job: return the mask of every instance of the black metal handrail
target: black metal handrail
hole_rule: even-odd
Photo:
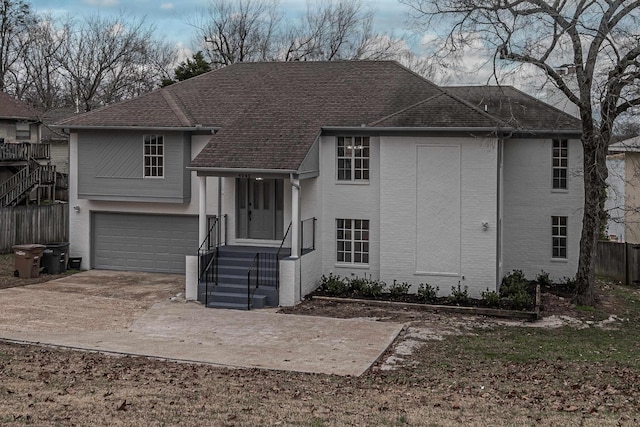
[[[252,300],[253,295],[258,288],[259,284],[259,267],[260,253],[256,253],[252,263],[247,273],[247,310],[251,310]],[[255,277],[254,283],[255,283],[253,294],[251,291],[252,285],[252,272]]]
[[[301,242],[300,246],[301,250],[300,253],[302,254],[304,250],[315,250],[316,234],[316,226],[317,218],[312,217],[307,219],[306,219],[301,222],[301,230],[300,228]],[[305,224],[309,224],[310,222],[311,224],[310,228],[309,226],[305,227]],[[305,229],[308,231],[305,233]]]
[[[208,305],[209,285],[211,283],[217,286],[218,280],[218,267],[219,251],[217,247],[216,249],[208,254],[199,256],[199,260],[205,258],[209,259],[204,270],[204,274],[200,275],[198,285],[198,287],[203,280],[205,285],[204,289],[205,293],[204,303],[206,307]]]
[[[282,250],[287,237],[291,228],[292,224],[292,222],[290,222],[286,232],[285,233],[278,250],[277,253],[277,258],[278,260],[281,258],[280,254]],[[284,257],[284,256],[285,255],[281,256]]]
[[[204,290],[205,294],[204,303],[208,304],[209,289],[210,285],[217,286],[218,280],[218,271],[219,249],[221,242],[220,236],[221,232],[220,227],[220,219],[216,216],[208,217],[208,230],[207,235],[198,248],[198,290],[201,283],[204,282]]]

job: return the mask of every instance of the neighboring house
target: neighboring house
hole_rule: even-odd
[[[279,261],[279,305],[293,305],[317,286],[322,275],[359,276],[393,282],[430,283],[446,295],[458,282],[475,296],[486,290],[496,290],[504,274],[520,268],[532,279],[543,269],[555,279],[574,275],[577,269],[583,196],[580,121],[511,87],[439,87],[392,61],[241,63],[213,71],[136,98],[64,120],[57,125],[70,133],[70,253],[83,259],[81,267],[183,273],[192,278],[194,268],[190,258],[208,235],[207,219],[212,216],[224,218],[221,242],[219,280],[230,275],[229,249],[259,252],[275,251],[283,242],[304,242],[291,245],[291,256]],[[242,278],[246,292],[247,266],[235,275]]]
[[[37,201],[55,198],[54,192],[56,180],[55,167],[50,165],[50,145],[40,143],[41,131],[41,122],[36,112],[27,105],[15,99],[6,93],[0,92],[0,207],[25,203],[32,199]]]
[[[609,145],[609,150],[611,154],[607,156],[608,177],[607,182],[607,199],[605,203],[605,208],[609,216],[606,233],[610,239],[631,243],[640,243],[640,137],[635,137]]]

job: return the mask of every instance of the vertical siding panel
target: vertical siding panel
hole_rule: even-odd
[[[0,208],[0,253],[11,252],[13,246],[17,244],[42,243],[65,242],[69,239],[68,235],[69,221],[67,204],[54,204],[56,205],[40,206],[35,205],[4,208]]]

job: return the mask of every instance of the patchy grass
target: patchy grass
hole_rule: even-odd
[[[134,357],[114,357],[98,354],[0,342],[0,422],[4,425],[213,425],[236,426],[272,425],[317,426],[369,425],[382,426],[498,426],[535,425],[634,426],[640,424],[640,295],[637,290],[613,285],[602,289],[601,303],[577,327],[539,328],[528,325],[508,326],[487,323],[480,318],[465,320],[473,326],[461,335],[443,335],[441,340],[423,340],[396,370],[384,371],[377,367],[358,378],[247,369],[228,369],[192,364],[181,364]],[[443,327],[460,321],[462,317],[402,310],[405,320],[429,328]],[[374,308],[377,319],[386,319],[384,310]],[[397,319],[394,313],[387,313],[386,317]]]

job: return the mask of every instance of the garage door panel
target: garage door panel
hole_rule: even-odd
[[[101,269],[117,269],[133,271],[147,271],[177,273],[184,273],[185,255],[195,253],[198,246],[198,220],[196,216],[168,216],[106,213],[93,213],[93,241],[94,267]]]

